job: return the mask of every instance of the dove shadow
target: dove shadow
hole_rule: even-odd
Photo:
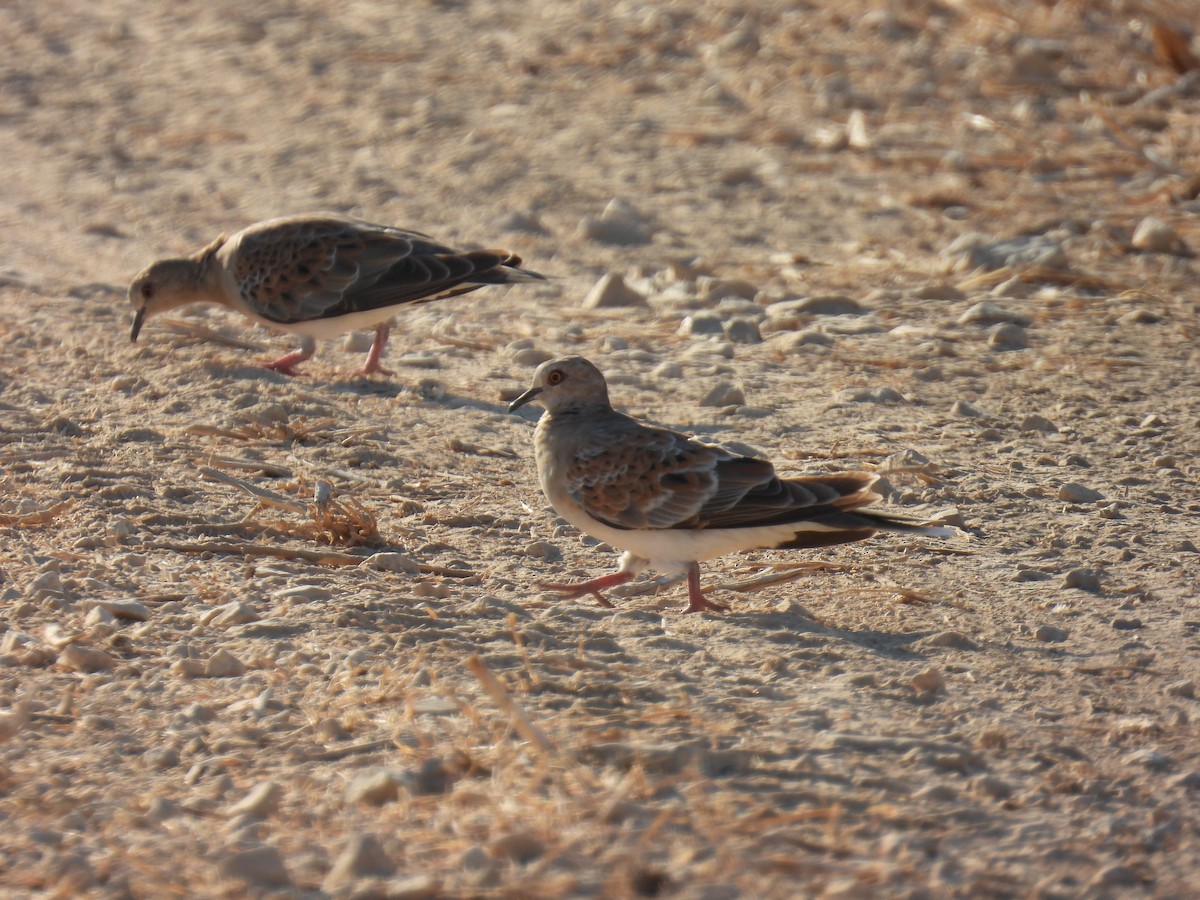
[[[807,635],[833,639],[871,652],[879,656],[899,661],[910,661],[925,659],[927,654],[909,648],[912,644],[935,633],[931,631],[891,632],[868,629],[857,630],[840,628],[805,616],[797,612],[755,611],[739,612],[735,609],[722,616],[722,621],[731,627],[753,630],[757,633],[767,632],[770,640],[780,646],[798,645],[804,643],[803,637]],[[787,640],[789,635],[794,636],[794,641]]]

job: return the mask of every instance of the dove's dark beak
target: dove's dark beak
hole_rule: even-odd
[[[131,334],[130,338],[132,342],[136,342],[141,329],[146,319],[146,310],[144,307],[136,311],[132,326]]]
[[[530,402],[543,392],[543,388],[539,387],[532,387],[523,393],[509,404],[507,411],[511,413]]]

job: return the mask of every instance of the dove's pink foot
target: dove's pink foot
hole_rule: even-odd
[[[354,374],[363,376],[377,374],[392,376],[394,372],[384,368],[379,364],[390,332],[390,324],[384,323],[376,327],[375,337],[365,362]]]
[[[314,355],[316,345],[313,339],[305,339],[300,348],[270,363],[263,365],[265,369],[275,371],[293,378],[300,374],[295,367],[301,363],[309,359]]]
[[[601,605],[607,608],[614,608],[612,603],[603,596],[601,591],[626,583],[634,577],[628,573],[618,571],[609,575],[603,576],[577,584],[555,583],[538,583],[538,588],[559,593],[563,599],[578,599],[589,594],[595,597]]]
[[[711,601],[701,592],[699,582],[700,571],[697,563],[693,562],[688,568],[689,605],[682,611],[686,613],[707,611],[718,612],[728,612],[728,607]]]

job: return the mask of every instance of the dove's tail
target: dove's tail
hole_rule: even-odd
[[[501,250],[477,251],[479,256],[494,255],[497,259],[492,267],[479,270],[471,276],[468,283],[476,285],[526,283],[546,281],[547,277],[537,272],[521,267],[522,261],[520,256]]]

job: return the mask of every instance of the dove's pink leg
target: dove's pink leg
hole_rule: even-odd
[[[295,368],[298,364],[310,359],[315,353],[316,344],[313,338],[305,338],[298,349],[262,367],[266,369],[276,371],[288,376],[294,377],[300,374]]]
[[[701,592],[699,582],[700,572],[698,563],[692,562],[688,567],[689,605],[683,610],[685,613],[707,611],[721,612],[728,611],[728,607],[716,603],[710,600]]]
[[[601,591],[613,587],[626,583],[632,579],[633,575],[626,572],[619,571],[612,574],[589,580],[578,584],[554,583],[537,583],[539,588],[560,593],[563,599],[577,599],[588,594],[593,595],[603,607],[613,608],[613,604],[602,595]]]
[[[382,323],[376,327],[375,337],[364,365],[357,370],[354,375],[363,375],[380,374],[389,376],[394,374],[393,371],[383,368],[379,363],[390,332],[390,323]]]

